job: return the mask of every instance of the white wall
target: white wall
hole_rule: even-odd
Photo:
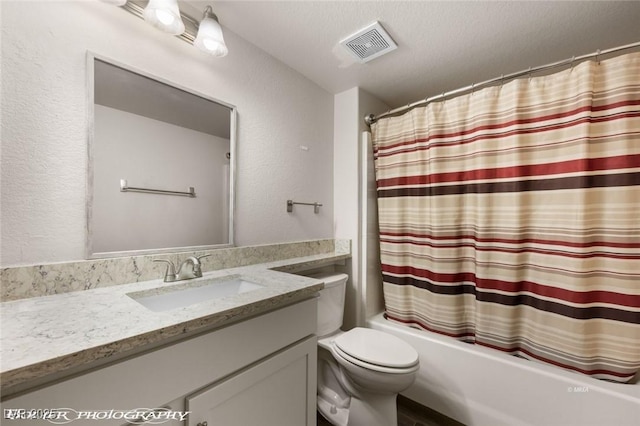
[[[138,250],[154,248],[224,244],[228,244],[228,186],[229,164],[226,154],[229,150],[229,140],[101,105],[94,105],[95,125],[93,147],[92,249],[92,253]],[[120,191],[120,179],[126,179],[129,186],[187,192],[189,187],[195,187],[196,197],[192,197]]]
[[[366,205],[370,213],[375,214],[375,193],[369,192],[374,184],[373,180],[373,168],[366,166],[372,162],[362,158],[361,133],[369,129],[364,122],[364,116],[371,113],[376,114],[389,109],[385,104],[361,88],[356,87],[335,95],[334,103],[334,202],[335,206],[334,225],[336,238],[347,238],[352,240],[351,276],[346,295],[346,304],[344,324],[346,328],[364,324],[366,316],[378,312],[381,299],[380,280],[376,278],[376,270],[379,270],[379,261],[376,257],[375,247],[378,243],[377,238],[377,221],[370,214],[363,217],[362,212],[363,193],[370,198]],[[369,297],[373,302],[372,312],[368,312],[367,288],[372,287]],[[365,231],[369,237],[367,247],[362,246],[361,235]],[[365,174],[369,177],[362,181],[361,176],[361,168],[365,166]],[[374,281],[369,283],[370,275]],[[374,251],[369,251],[372,246]]]
[[[362,257],[360,265],[360,275],[363,282],[361,298],[361,302],[365,307],[363,315],[367,319],[383,311],[384,307],[381,266],[378,215],[377,193],[371,133],[364,133],[361,142],[360,150],[361,155],[360,198],[360,242]]]
[[[9,266],[84,259],[86,227],[85,215],[88,117],[86,81],[86,49],[236,106],[238,110],[238,148],[236,245],[248,245],[333,237],[332,156],[333,96],[281,63],[227,30],[225,36],[230,55],[221,59],[211,58],[181,40],[158,31],[127,12],[98,1],[33,2],[1,1],[2,80],[1,265]],[[286,214],[286,200],[290,198],[302,201],[317,201],[324,204],[318,215],[302,207]]]
[[[334,96],[334,172],[333,185],[335,210],[334,215],[335,238],[352,239],[352,257],[347,267],[351,279],[347,283],[345,302],[345,310],[343,322],[343,328],[348,329],[361,324],[360,319],[362,306],[358,301],[360,287],[358,263],[359,256],[358,237],[358,128],[357,117],[359,88],[355,87]]]
[[[368,318],[381,312],[384,308],[380,259],[378,214],[377,207],[377,195],[373,156],[373,150],[370,138],[360,138],[360,173],[359,186],[360,204],[359,213],[360,231],[359,235],[361,248],[360,269],[360,275],[363,282],[360,300],[364,308],[363,317]],[[364,90],[360,90],[359,97],[359,128],[360,132],[370,131],[369,127],[364,123],[364,117],[369,114],[377,115],[390,109],[390,107]]]

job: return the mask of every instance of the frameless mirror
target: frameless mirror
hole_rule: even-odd
[[[185,250],[199,250],[233,245],[235,142],[235,107],[93,54],[89,54],[89,108],[92,112],[89,140],[89,172],[87,214],[88,219],[87,246],[88,258],[95,258]]]

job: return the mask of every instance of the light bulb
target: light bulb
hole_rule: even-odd
[[[155,27],[170,34],[179,35],[183,33],[185,28],[181,18],[177,0],[150,0],[143,12],[143,15],[146,21]]]
[[[209,39],[205,39],[204,38],[203,43],[207,50],[213,51],[214,50],[219,46],[219,43],[216,41]]]
[[[169,25],[174,22],[175,18],[173,15],[164,10],[156,10],[155,12],[157,17],[159,21],[166,25]]]

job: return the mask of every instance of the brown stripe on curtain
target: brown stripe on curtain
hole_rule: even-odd
[[[565,178],[488,183],[471,183],[459,185],[441,186],[431,186],[412,188],[378,189],[378,197],[424,196],[433,196],[457,194],[476,193],[519,192],[585,188],[640,185],[640,172],[608,175],[578,176]]]
[[[401,116],[382,119],[372,126],[378,196],[380,242],[386,315],[390,319],[603,379],[628,382],[640,368],[640,52],[599,62],[587,62],[553,75],[515,81],[409,111]]]

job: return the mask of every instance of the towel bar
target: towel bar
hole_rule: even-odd
[[[192,197],[192,198],[196,196],[194,187],[189,187],[189,192],[181,191],[175,191],[155,189],[148,188],[132,187],[127,185],[127,180],[121,178],[120,183],[120,192],[136,192],[151,193],[168,195],[172,195]]]
[[[316,202],[312,203],[296,202],[292,200],[287,200],[287,212],[291,213],[292,211],[293,213],[293,205],[307,205],[314,206],[314,213],[317,214],[319,213],[319,208],[323,205],[320,203]]]

